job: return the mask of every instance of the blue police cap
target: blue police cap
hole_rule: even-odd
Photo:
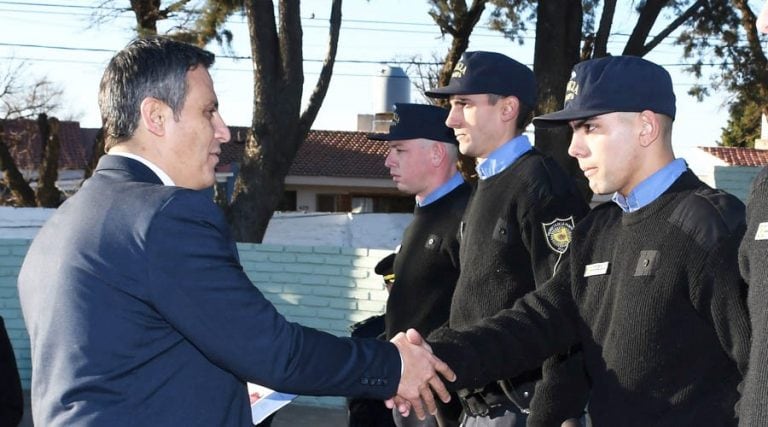
[[[440,88],[435,88],[425,92],[427,96],[437,98],[447,98],[453,95],[484,94],[494,94],[504,96],[515,96],[524,104],[530,108],[535,108],[537,100],[537,86],[535,76],[530,68],[502,54],[484,51],[464,52],[464,54],[454,69],[448,85]]]
[[[419,104],[396,103],[393,120],[388,133],[371,133],[367,135],[369,139],[384,141],[415,139],[421,138],[458,145],[453,130],[444,125],[449,113],[446,109],[431,105]]]
[[[671,77],[665,69],[658,65],[638,57],[630,56],[615,56],[584,61],[574,66],[571,79],[567,84],[564,107],[562,110],[533,118],[535,126],[549,127],[565,124],[569,121],[583,119],[613,112],[639,112],[648,110],[674,118],[676,113],[675,100]]]
[[[375,273],[383,276],[387,279],[387,276],[393,275],[394,262],[396,255],[395,253],[391,253],[380,260],[376,265],[374,269]]]

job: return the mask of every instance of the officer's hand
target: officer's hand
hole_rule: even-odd
[[[437,394],[443,402],[450,402],[450,396],[438,373],[450,381],[455,381],[456,377],[450,367],[432,354],[430,348],[423,340],[416,330],[410,329],[407,334],[401,332],[391,340],[398,348],[404,364],[401,378],[396,397],[387,402],[388,407],[397,406],[400,413],[407,416],[409,410],[405,404],[407,400],[419,419],[425,419],[424,404],[429,413],[433,414],[437,411],[433,393]],[[410,340],[421,344],[413,344]]]

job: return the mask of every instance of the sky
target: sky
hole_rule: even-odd
[[[80,120],[82,127],[100,127],[97,104],[98,81],[109,58],[133,38],[134,17],[130,12],[117,13],[116,19],[96,25],[92,14],[93,7],[104,0],[0,0],[0,63],[3,70],[10,63],[25,62],[28,77],[45,76],[64,87],[66,107],[58,116]],[[313,125],[313,129],[356,130],[358,114],[371,114],[378,99],[373,91],[383,67],[418,56],[427,63],[445,57],[451,38],[442,38],[438,29],[429,16],[427,2],[420,0],[345,0],[342,9],[343,21],[334,73],[325,101]],[[665,66],[672,76],[678,101],[673,140],[679,155],[691,147],[715,145],[727,120],[727,93],[717,93],[700,103],[685,93],[696,80],[693,76],[684,72],[679,47],[665,41],[645,58]],[[247,57],[250,53],[245,18],[239,15],[230,19],[227,26],[234,34],[233,52],[225,52],[215,43],[208,46],[218,57],[211,71],[219,98],[221,115],[229,125],[246,126],[250,124],[252,107],[252,73],[249,59],[235,59],[227,56]],[[305,100],[312,92],[326,49],[330,0],[303,0],[301,4],[304,36]],[[522,47],[487,28],[487,12],[472,35],[469,50],[487,50],[500,52],[532,67],[534,23],[528,24],[529,30]],[[628,34],[635,19],[630,10],[618,10],[613,29],[620,34]],[[608,48],[617,54],[626,37],[619,34]],[[411,92],[411,102],[425,102],[414,86]],[[112,2],[119,6],[128,6],[127,0]],[[753,1],[756,12],[761,2]]]

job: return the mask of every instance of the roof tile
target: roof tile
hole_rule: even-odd
[[[301,145],[289,171],[289,175],[303,176],[350,177],[361,178],[390,179],[388,169],[383,164],[389,148],[385,142],[369,140],[365,132],[351,131],[310,130],[305,142]],[[229,165],[234,162],[239,162],[243,154],[246,128],[231,127],[232,143],[222,145],[222,152],[218,169],[222,171],[229,170]]]
[[[4,138],[9,150],[19,169],[34,170],[40,166],[42,146],[36,120],[7,120],[2,122],[4,130]],[[88,155],[82,143],[81,129],[78,122],[68,121],[60,121],[60,132],[59,136],[60,150],[59,169],[83,169],[88,161]]]
[[[698,147],[706,152],[722,160],[731,166],[748,166],[755,167],[768,165],[768,150],[764,150],[751,148],[733,147]]]

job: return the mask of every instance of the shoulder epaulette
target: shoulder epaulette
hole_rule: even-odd
[[[696,241],[699,245],[714,245],[724,237],[732,234],[739,229],[745,227],[745,206],[739,199],[732,195],[723,191],[706,187],[702,187],[693,192],[682,201],[673,212],[668,219],[670,223],[674,224]]]

